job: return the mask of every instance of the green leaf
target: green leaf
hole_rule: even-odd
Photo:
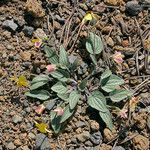
[[[35,91],[30,91],[25,93],[25,95],[30,97],[39,99],[44,101],[45,100],[49,99],[50,97],[50,93],[48,91],[44,90],[33,90]]]
[[[97,60],[95,56],[96,55],[90,54],[91,59],[95,66],[96,64],[97,66]]]
[[[63,100],[68,102],[69,101],[68,97],[69,99],[69,93],[62,94],[58,93],[57,96]]]
[[[112,74],[112,72],[108,69],[107,69],[102,73],[101,77],[101,81],[102,80],[111,76]]]
[[[64,114],[62,115],[60,123],[63,123],[64,122],[73,115],[74,111],[74,109],[71,110],[69,106],[70,105],[67,105],[64,111]]]
[[[79,90],[83,92],[85,90],[87,83],[87,79],[84,79],[84,81],[83,79],[79,85]]]
[[[106,100],[103,94],[100,92],[96,90],[95,92],[94,90],[88,98],[88,104],[93,108],[99,110],[97,111],[106,112],[107,111],[106,102]]]
[[[76,91],[72,91],[69,96],[69,103],[70,109],[74,109],[76,106],[79,100],[80,96],[80,94]]]
[[[109,110],[106,112],[99,112],[99,114],[102,119],[106,124],[109,129],[112,130],[113,128],[112,117],[109,111]]]
[[[115,75],[112,75],[108,78],[106,78],[102,79],[101,84],[102,84],[101,87],[103,90],[107,92],[111,92],[117,88],[117,86],[124,84],[124,80],[119,77]]]
[[[30,89],[33,90],[34,90],[46,84],[50,81],[49,77],[46,75],[38,75],[40,76],[36,76],[31,82],[31,84]]]
[[[101,53],[101,52],[103,49],[103,44],[101,38],[95,34],[91,32],[90,31],[88,38],[86,42],[86,47],[87,51],[91,54],[97,54]]]
[[[61,118],[61,116],[57,116],[55,112],[51,111],[50,115],[51,119],[51,125],[53,129],[56,134],[60,132],[61,128],[61,126],[62,126],[60,122]]]
[[[60,49],[59,62],[60,64],[66,67],[70,66],[69,65],[69,61],[67,53],[63,46],[61,46]]]
[[[47,56],[50,63],[53,64],[58,64],[59,62],[59,58],[55,51],[53,50],[51,50],[53,49],[48,46],[44,46],[44,50],[46,54],[46,56]]]
[[[76,70],[79,65],[79,60],[78,59],[74,59],[76,60],[71,64],[69,65],[71,66],[70,69],[72,70]]]
[[[51,91],[52,90],[57,93],[62,94],[66,93],[67,91],[68,90],[66,86],[64,86],[64,84],[60,82],[57,82],[56,84],[51,87]]]
[[[68,81],[68,80],[70,77],[69,73],[65,70],[61,69],[57,69],[56,71],[51,73],[50,75],[55,78],[59,80],[60,81],[64,82]]]
[[[129,91],[124,89],[118,89],[120,90],[115,90],[113,91],[109,94],[110,98],[113,102],[119,102],[124,99],[132,95],[133,94]]]

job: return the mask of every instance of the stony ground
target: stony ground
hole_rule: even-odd
[[[135,1],[134,5],[125,0],[92,0],[85,3],[84,1],[50,0],[30,0],[27,2],[24,0],[0,0],[0,150],[32,150],[36,149],[45,150],[106,150],[148,150],[149,145],[150,117],[150,68],[150,11],[146,6],[150,5],[149,0],[139,0],[139,6]],[[50,45],[57,49],[62,44],[69,50],[76,38],[81,21],[88,10],[91,10],[99,16],[98,23],[94,25],[90,25],[83,27],[79,35],[80,38],[85,37],[88,31],[93,31],[102,35],[105,47],[105,53],[101,61],[103,65],[108,62],[111,55],[116,50],[121,51],[125,56],[122,66],[122,71],[118,73],[124,78],[127,87],[134,91],[134,95],[140,97],[140,102],[133,116],[132,126],[124,126],[126,121],[122,122],[114,118],[115,129],[112,132],[106,128],[102,122],[97,119],[97,114],[95,111],[88,109],[84,102],[80,102],[78,109],[73,118],[62,133],[58,137],[53,134],[42,134],[34,127],[34,120],[41,120],[49,124],[49,112],[56,103],[51,101],[45,103],[46,109],[43,114],[39,115],[35,114],[35,110],[41,101],[31,100],[23,95],[28,88],[19,88],[9,79],[14,75],[25,75],[29,81],[36,75],[45,71],[47,61],[43,52],[39,49],[35,48],[31,41],[33,38],[42,37],[46,34],[50,39]],[[74,48],[78,57],[81,49],[75,44]],[[86,72],[87,65],[84,61],[81,65],[83,66],[82,71]],[[127,5],[128,9],[126,10]]]

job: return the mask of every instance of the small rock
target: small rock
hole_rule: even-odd
[[[106,141],[109,141],[113,139],[116,135],[116,131],[114,129],[111,131],[107,128],[105,128],[104,131],[104,139],[105,137]]]
[[[13,142],[11,142],[6,145],[7,149],[12,150],[14,150],[16,147]]]
[[[15,115],[12,119],[13,123],[18,123],[22,122],[22,117],[18,115]]]
[[[64,18],[59,16],[60,15],[55,15],[56,20],[60,23],[63,24],[64,24],[65,20]]]
[[[35,135],[33,133],[29,133],[28,136],[30,139],[35,139]]]
[[[87,125],[82,121],[78,121],[77,123],[76,121],[76,125],[79,129],[79,127],[83,127]]]
[[[50,101],[46,104],[45,109],[50,110],[55,106],[56,102],[55,100],[52,100]]]
[[[15,50],[15,47],[9,44],[7,45],[6,46],[7,50]]]
[[[90,138],[90,140],[91,140],[93,144],[97,145],[101,143],[102,141],[102,136],[100,131],[97,132],[92,134]]]
[[[26,109],[25,107],[25,111],[28,113],[32,112],[31,111],[31,107],[27,107]]]
[[[147,121],[147,125],[150,131],[150,116],[148,116]]]
[[[41,133],[39,134],[37,134],[36,139],[36,144],[35,148],[41,150],[50,150],[50,147],[48,139],[49,138],[45,137],[47,136]]]
[[[20,55],[24,62],[25,61],[30,61],[31,55],[32,54],[28,51],[22,51],[21,50]]]
[[[90,133],[87,131],[83,131],[83,133],[77,135],[77,139],[81,142],[84,142],[90,138]]]
[[[112,150],[112,146],[105,144],[101,144],[100,149],[98,150]]]
[[[18,26],[16,23],[15,24],[13,20],[5,20],[2,25],[5,29],[6,28],[13,30],[11,31],[17,31],[15,30],[19,27]]]
[[[114,149],[112,150],[126,150],[121,146],[118,146],[114,147]]]
[[[91,120],[90,123],[91,130],[94,131],[94,132],[99,130],[99,122],[98,124],[95,120]]]
[[[145,113],[139,113],[134,115],[133,116],[133,117],[135,124],[138,128],[142,130],[143,129],[145,128],[146,124],[147,114]]]
[[[23,145],[22,150],[30,150],[27,145],[25,146],[24,147]]]
[[[38,18],[44,17],[45,13],[45,12],[41,5],[40,1],[36,0],[28,0],[26,4],[26,9],[28,13],[30,13],[33,17]]]
[[[25,35],[30,37],[31,36],[33,35],[34,29],[33,27],[25,26],[24,25],[23,31]]]
[[[38,28],[34,33],[34,37],[36,38],[43,39],[47,37],[46,33],[40,28]]]
[[[91,146],[92,148],[93,144],[89,141],[86,141],[85,144],[87,146]]]
[[[149,139],[139,134],[140,135],[135,136],[132,140],[134,145],[134,149],[137,150],[148,150],[149,148],[149,146],[150,142],[149,144]]]
[[[22,141],[21,143],[20,139],[16,139],[14,142],[15,145],[17,146],[21,146],[22,145]]]
[[[112,47],[114,46],[114,42],[112,38],[110,37],[108,37],[106,41],[109,46]]]
[[[126,7],[126,11],[129,15],[133,16],[137,16],[142,10],[142,7],[143,6],[139,5],[137,1],[129,1],[128,3],[127,1]]]

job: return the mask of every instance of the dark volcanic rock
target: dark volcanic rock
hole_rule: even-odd
[[[137,3],[139,2],[133,1],[129,1],[128,3],[127,1],[126,7],[126,11],[129,15],[134,16],[138,15],[142,10],[142,6]]]

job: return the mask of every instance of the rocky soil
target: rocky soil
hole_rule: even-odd
[[[42,150],[126,150],[149,150],[150,124],[150,36],[150,4],[149,0],[127,1],[129,0],[86,0],[38,0],[0,0],[0,150],[33,150],[37,149]],[[57,137],[52,133],[45,134],[41,133],[35,128],[34,121],[43,121],[49,124],[49,112],[55,106],[55,101],[49,101],[45,103],[46,110],[39,116],[35,111],[42,102],[25,97],[24,93],[29,89],[24,87],[20,88],[9,79],[13,76],[25,75],[29,81],[36,75],[44,72],[48,63],[43,51],[35,47],[31,40],[34,38],[40,38],[49,37],[49,45],[58,49],[62,43],[66,49],[70,50],[77,36],[80,24],[87,11],[91,11],[99,16],[97,24],[93,22],[83,27],[75,44],[73,53],[80,58],[80,51],[83,49],[79,46],[82,38],[87,36],[88,31],[92,31],[102,36],[105,47],[103,58],[101,60],[101,64],[111,66],[110,58],[115,50],[120,51],[124,54],[124,63],[120,66],[122,70],[117,72],[125,80],[126,86],[134,92],[134,96],[140,96],[140,101],[130,121],[131,124],[126,124],[127,120],[120,121],[119,119],[113,118],[115,127],[113,131],[108,130],[102,121],[97,118],[97,113],[89,108],[82,100],[75,115],[67,125],[64,131]],[[87,71],[87,64],[82,62],[81,73]],[[115,68],[110,69],[115,70]]]

